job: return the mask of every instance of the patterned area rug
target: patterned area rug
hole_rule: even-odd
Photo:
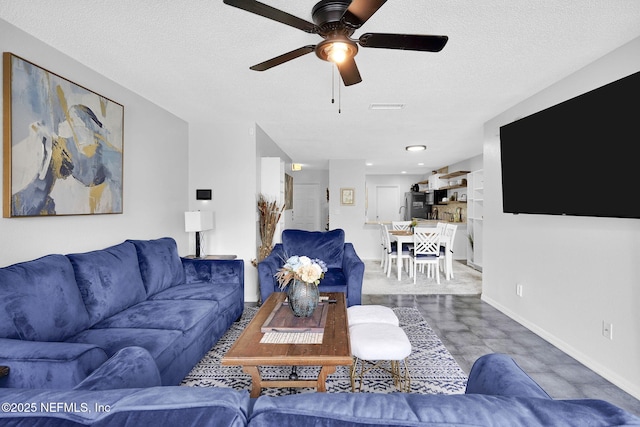
[[[425,273],[417,273],[417,284],[413,284],[413,278],[409,278],[406,270],[401,271],[401,281],[397,281],[397,272],[395,262],[390,277],[387,277],[380,265],[380,260],[365,260],[365,273],[363,283],[363,295],[432,295],[436,294],[441,295],[445,294],[456,295],[478,295],[482,293],[482,273],[459,261],[453,261],[454,277],[450,280],[446,280],[443,273],[440,274],[440,284],[437,284],[435,278],[427,278]]]
[[[411,392],[423,394],[463,394],[468,378],[416,308],[393,308],[400,321],[400,325],[406,333],[412,345],[412,352],[409,358],[411,381]],[[251,390],[251,377],[236,366],[220,366],[220,360],[259,309],[252,307],[245,309],[240,322],[236,322],[185,378],[181,385],[197,387],[225,387],[240,390]],[[363,392],[389,393],[397,391],[388,373],[384,371],[372,370],[366,374],[363,388]],[[340,366],[327,379],[327,392],[351,392],[351,386],[348,366]],[[276,367],[262,367],[262,377],[269,379],[289,378],[290,368]],[[320,367],[298,367],[297,372],[300,379],[315,379]],[[290,394],[290,389],[267,388],[262,391],[263,395],[275,396]],[[314,388],[293,389],[293,393],[315,392]]]

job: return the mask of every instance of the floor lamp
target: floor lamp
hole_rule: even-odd
[[[201,257],[200,236],[200,231],[212,230],[214,227],[213,212],[209,211],[189,211],[185,213],[185,232],[195,232],[195,244],[196,250],[195,255],[196,259]]]

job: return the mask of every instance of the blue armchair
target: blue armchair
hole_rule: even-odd
[[[344,292],[348,306],[361,304],[362,284],[364,273],[364,264],[357,254],[351,243],[345,243],[345,230],[339,229],[323,232],[313,232],[301,230],[287,229],[282,232],[282,243],[275,245],[270,255],[258,264],[261,300],[265,301],[271,293],[281,291],[278,282],[274,276],[278,269],[282,267],[289,256],[297,255],[320,259],[326,263],[328,270],[319,285],[320,292]]]

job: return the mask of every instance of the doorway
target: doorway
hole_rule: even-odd
[[[400,219],[399,208],[400,210],[400,205],[398,204],[399,196],[398,197],[399,190],[399,186],[376,186],[376,204],[375,221],[391,221]]]
[[[310,231],[320,231],[320,199],[319,184],[293,184],[293,201],[292,224],[292,228]]]

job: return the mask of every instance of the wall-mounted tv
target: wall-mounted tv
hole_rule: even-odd
[[[501,127],[500,134],[503,212],[510,213],[590,216],[601,217],[640,218],[640,203],[638,189],[640,182],[640,157],[636,157],[640,146],[640,71],[626,77]]]

